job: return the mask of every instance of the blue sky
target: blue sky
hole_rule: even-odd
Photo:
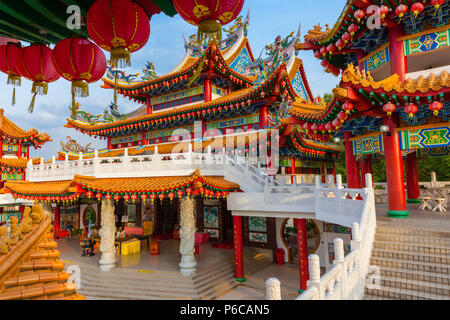
[[[6,74],[0,73],[0,107],[4,109],[7,117],[24,129],[34,128],[49,133],[53,141],[45,144],[43,148],[38,150],[31,150],[30,156],[41,156],[48,160],[60,150],[60,141],[65,140],[66,136],[71,136],[79,141],[83,145],[91,142],[93,147],[101,148],[106,147],[106,141],[88,137],[72,129],[63,127],[69,115],[68,107],[71,102],[70,83],[62,78],[49,85],[48,95],[44,96],[37,95],[34,113],[30,114],[27,110],[32,97],[31,90],[32,82],[22,78],[22,86],[16,89],[16,105],[11,107],[12,87],[6,85]],[[322,26],[328,23],[331,28],[338,18],[347,0],[246,0],[241,14],[245,16],[250,8],[250,24],[248,32],[248,36],[254,55],[258,56],[265,45],[271,43],[277,35],[285,36],[297,29],[301,22],[302,40],[306,32],[319,22]],[[147,60],[153,61],[158,74],[163,74],[168,72],[177,65],[185,54],[183,36],[187,36],[196,32],[196,28],[182,20],[179,15],[171,18],[163,14],[152,16],[150,39],[144,48],[132,55],[132,66],[125,71],[131,73],[140,72]],[[331,91],[338,84],[338,78],[324,72],[318,60],[314,58],[312,52],[305,52],[301,51],[298,56],[304,61],[304,66],[313,95],[318,96]],[[83,110],[96,114],[101,114],[106,106],[112,101],[113,91],[100,88],[102,81],[90,85],[90,96],[86,98],[78,98]],[[119,97],[119,112],[128,112],[134,110],[137,106],[127,99],[123,99]]]

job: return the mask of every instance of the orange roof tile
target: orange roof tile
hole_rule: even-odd
[[[22,138],[37,137],[39,141],[44,142],[51,141],[50,136],[46,133],[40,134],[36,129],[24,130],[8,119],[4,114],[4,110],[0,108],[0,130],[3,134],[13,138],[21,139]]]
[[[37,195],[59,195],[69,193],[69,189],[72,183],[71,180],[58,181],[40,182],[34,182],[15,180],[5,181],[4,187],[10,191],[16,193],[20,194]]]

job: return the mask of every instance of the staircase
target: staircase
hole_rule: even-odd
[[[427,231],[411,228],[384,225],[380,223],[377,228],[370,262],[371,266],[379,266],[381,279],[379,288],[365,288],[365,300],[375,299],[428,300],[450,300],[450,232],[443,232]]]
[[[184,277],[177,271],[156,271],[148,273],[126,268],[116,268],[104,273],[99,271],[96,266],[78,264],[81,269],[81,287],[79,292],[86,296],[87,300],[176,300],[211,300],[220,297],[238,285],[234,278],[234,261],[232,257],[226,260],[198,269],[196,274],[192,277]],[[272,258],[252,248],[244,248],[244,268],[247,276],[264,268],[272,263]]]

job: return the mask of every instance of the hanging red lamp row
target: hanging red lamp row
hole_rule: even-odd
[[[436,116],[440,113],[438,112],[443,109],[443,103],[442,103],[438,101],[433,101],[429,106],[429,110],[433,112],[434,116]],[[418,111],[418,106],[414,104],[410,103],[404,107],[404,111],[407,113],[410,118],[413,118],[414,116]],[[394,111],[396,110],[397,106],[391,102],[387,103],[383,106],[383,111],[389,116],[391,116]]]

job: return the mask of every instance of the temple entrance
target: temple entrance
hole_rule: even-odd
[[[290,218],[284,221],[281,227],[282,236],[282,240],[287,247],[289,248],[288,252],[288,256],[289,262],[294,264],[298,264],[298,245],[297,228],[294,223],[294,219]],[[318,225],[314,220],[310,219],[306,219],[306,228],[308,240],[307,241],[308,251],[308,255],[316,253],[320,245],[321,240],[320,235],[320,229]]]
[[[162,240],[174,238],[178,238],[179,222],[179,199],[175,198],[171,200],[166,198],[161,201],[157,199],[155,202],[156,206],[156,226],[155,235],[160,237]]]

